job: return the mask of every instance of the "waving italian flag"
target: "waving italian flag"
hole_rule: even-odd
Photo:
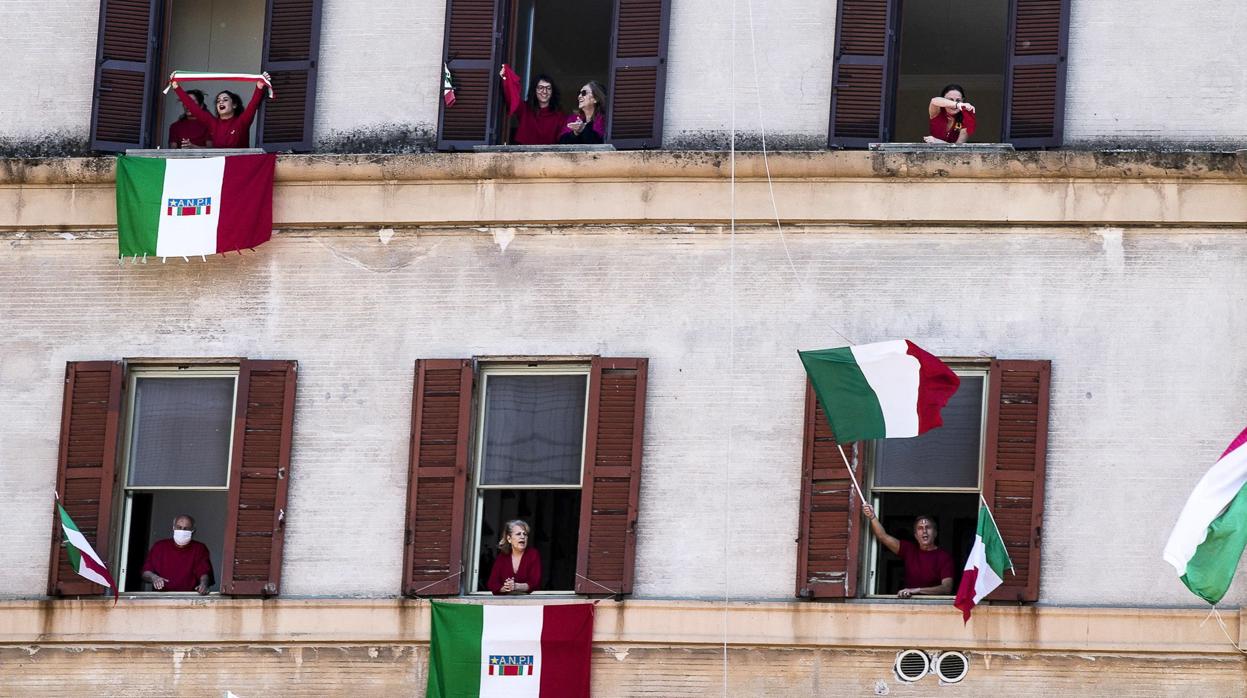
[[[1013,569],[1013,565],[1005,547],[1003,540],[987,505],[980,496],[980,507],[975,541],[965,566],[954,604],[963,614],[963,623],[970,619],[972,609],[986,596],[1002,584],[1005,571]]]
[[[1192,592],[1212,604],[1218,603],[1228,590],[1247,542],[1247,428],[1230,443],[1220,458],[1197,484],[1181,512],[1163,552],[1163,558],[1176,569],[1182,581]]]
[[[99,585],[113,589],[115,598],[118,594],[118,588],[103,562],[80,531],[62,505],[58,501],[57,506],[63,531],[66,550],[71,565],[79,575]]]
[[[913,437],[942,425],[941,411],[959,387],[960,379],[946,364],[908,340],[896,340],[798,353],[839,443],[882,438]]]

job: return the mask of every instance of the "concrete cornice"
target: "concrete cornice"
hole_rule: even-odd
[[[1025,651],[1124,654],[1190,654],[1239,656],[1224,633],[1201,609],[1161,609],[989,606],[976,609],[972,621],[963,627],[959,613],[946,604],[759,602],[733,602],[725,607],[721,602],[630,600],[619,603],[604,601],[596,609],[594,643],[602,646],[655,645],[717,646],[723,642],[725,622],[728,643],[737,646],[960,649],[987,652]],[[389,599],[283,599],[263,600],[185,597],[125,599],[115,608],[110,599],[23,601],[0,602],[0,645],[269,644],[303,644],[324,645],[429,642],[429,601]],[[1239,641],[1243,613],[1228,609],[1222,612],[1230,637]],[[529,600],[508,603],[539,603]]]
[[[770,224],[776,216],[792,225],[947,225],[966,226],[1068,225],[1242,228],[1247,218],[1247,152],[1033,151],[1015,153],[822,151],[736,154],[735,214],[739,224]],[[656,151],[604,153],[463,153],[408,155],[303,155],[279,157],[274,195],[274,225],[278,228],[408,227],[550,225],[719,225],[730,219],[732,204],[729,155],[721,152]],[[115,226],[112,158],[0,160],[0,232],[107,230]]]

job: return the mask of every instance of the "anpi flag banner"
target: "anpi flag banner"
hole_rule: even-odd
[[[838,442],[842,443],[881,438],[914,437],[942,425],[941,411],[958,388],[961,381],[956,374],[937,358],[908,340],[895,340],[862,345],[798,352]]]
[[[590,696],[590,663],[594,608],[592,604],[548,605],[477,605],[433,601],[429,671],[426,695],[430,698],[522,697],[541,698],[572,698]]]
[[[61,504],[56,502],[69,561],[77,574],[99,585],[113,589],[116,598],[119,591],[105,564],[98,555]]]
[[[199,256],[252,248],[270,239],[272,230],[272,191],[276,156],[272,154],[250,154],[213,157],[168,159],[128,156],[117,157],[116,193],[119,251],[121,257],[147,255],[160,257]]]
[[[986,596],[1002,584],[1005,571],[1013,566],[999,531],[985,502],[981,501],[974,544],[966,562],[954,604],[963,614],[963,623],[970,619],[972,609]]]
[[[1191,591],[1211,604],[1217,604],[1228,590],[1247,542],[1247,428],[1230,443],[1220,458],[1197,484],[1180,514],[1163,552],[1164,559],[1174,566],[1182,581]]]

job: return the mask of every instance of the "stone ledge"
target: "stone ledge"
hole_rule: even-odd
[[[976,609],[973,619],[964,627],[959,613],[947,605],[859,602],[826,604],[798,602],[734,602],[727,605],[727,637],[730,645],[747,646],[862,648],[951,648],[986,651],[1082,652],[1120,654],[1191,654],[1239,656],[1215,623],[1203,623],[1208,613],[1201,609],[1098,608],[990,605]],[[0,645],[219,644],[277,643],[314,644],[427,643],[430,605],[427,600],[383,599],[280,599],[180,598],[124,598],[115,609],[107,598],[0,602]],[[721,602],[630,600],[598,604],[593,642],[603,645],[713,646],[723,643],[724,606]],[[1231,637],[1238,641],[1243,614],[1230,610],[1223,612]]]

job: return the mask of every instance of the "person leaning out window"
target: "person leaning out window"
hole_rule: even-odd
[[[494,595],[525,594],[540,590],[542,578],[542,570],[540,556],[537,550],[529,547],[530,527],[525,521],[516,519],[506,522],[505,532],[498,545],[500,552],[494,563],[486,586]]]
[[[170,83],[187,111],[209,130],[213,148],[249,148],[250,129],[267,85],[264,80],[257,80],[255,90],[244,109],[240,95],[230,91],[223,91],[218,93],[214,102],[215,116],[195,102],[180,86],[176,79]],[[268,75],[264,73],[266,80]]]
[[[590,81],[583,86],[578,94],[577,109],[572,115],[572,119],[565,124],[559,138],[560,144],[604,144],[605,124],[605,112],[607,108],[607,100],[605,91],[597,81]]]
[[[965,100],[965,91],[959,84],[949,84],[941,90],[940,96],[931,99],[928,107],[929,123],[929,135],[923,139],[928,143],[966,143],[976,130],[975,107]]]
[[[933,518],[922,514],[914,519],[912,531],[917,543],[898,539],[887,532],[879,521],[871,506],[863,506],[863,514],[869,521],[875,537],[890,551],[901,558],[904,564],[904,587],[897,592],[898,598],[909,598],[916,595],[947,595],[952,593],[954,562],[952,556],[936,544],[937,528]]]

